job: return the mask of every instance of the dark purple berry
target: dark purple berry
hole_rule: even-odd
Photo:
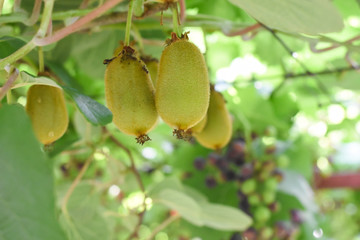
[[[212,176],[207,176],[205,180],[205,183],[208,188],[212,188],[216,186],[217,184],[217,183],[216,179]]]
[[[280,239],[285,239],[289,237],[290,235],[291,230],[290,227],[283,222],[277,222],[275,228],[275,236]]]
[[[244,165],[241,169],[241,171],[240,171],[242,176],[246,178],[248,178],[252,177],[252,176],[254,172],[254,166],[250,163],[248,163]]]
[[[291,221],[295,224],[301,224],[303,221],[300,211],[293,209],[290,212],[291,217]]]
[[[248,198],[247,197],[241,190],[237,190],[237,196],[240,200]]]
[[[222,175],[225,180],[228,181],[232,181],[236,179],[236,174],[233,170],[229,169],[224,171],[223,171]]]
[[[195,169],[199,170],[203,170],[205,168],[206,164],[206,159],[202,157],[197,157],[196,159],[195,157],[194,164]]]
[[[245,199],[243,199],[240,201],[238,207],[239,205],[239,209],[240,209],[249,215],[251,215],[250,210],[250,205],[246,197]]]
[[[225,158],[221,158],[215,163],[216,167],[217,167],[221,170],[226,170],[228,167],[228,163],[226,159]]]
[[[256,240],[257,238],[257,233],[255,229],[254,228],[250,228],[246,230],[245,230],[242,235],[243,235],[243,238],[249,240]]]
[[[221,157],[219,154],[213,152],[208,155],[208,160],[210,164],[215,166],[218,160],[222,158]]]

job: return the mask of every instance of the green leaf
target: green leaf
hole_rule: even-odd
[[[64,86],[63,88],[72,98],[75,102],[79,109],[88,121],[95,125],[105,125],[111,122],[112,120],[112,114],[109,109],[108,109],[103,105],[99,103],[91,98],[80,93],[80,92],[73,88],[67,87]]]
[[[26,44],[26,42],[18,38],[17,38],[6,36],[0,38],[0,58],[4,58],[8,56]]]
[[[18,82],[11,88],[13,89],[29,85],[37,84],[42,85],[47,85],[55,87],[62,89],[56,82],[51,79],[47,77],[41,76],[37,77],[30,74],[24,71],[21,71],[18,78],[16,81]]]
[[[267,1],[259,0],[228,0],[233,4],[241,8],[260,22],[270,27],[271,28],[286,32],[295,33],[315,34],[335,32],[341,31],[343,27],[343,21],[341,16],[337,10],[330,1],[326,0],[278,0]]]
[[[135,0],[134,3],[134,7],[133,12],[135,16],[141,16],[143,14],[144,10],[144,0]]]
[[[285,120],[287,122],[291,123],[293,118],[298,111],[299,110],[296,101],[289,92],[282,91],[272,96],[270,100],[274,110],[278,118]]]
[[[309,184],[303,176],[293,171],[289,170],[285,170],[281,173],[283,173],[283,180],[278,186],[278,190],[280,191],[296,197],[303,206],[307,211],[315,212],[318,208],[315,203],[314,197],[314,193],[311,188]]]
[[[203,195],[196,190],[187,186],[183,186],[179,180],[174,178],[167,178],[152,188],[149,192],[149,196],[153,199],[154,203],[158,202],[164,205],[170,209],[176,210],[182,218],[197,226],[205,226],[220,230],[227,230],[240,231],[244,230],[250,226],[252,222],[252,219],[240,210],[236,208],[225,205],[209,203],[204,195]]]
[[[233,207],[217,204],[202,203],[201,205],[203,214],[203,218],[204,224],[210,227],[222,230],[232,230],[243,231],[249,227],[252,223],[252,219],[247,215],[241,211]]]
[[[196,201],[182,192],[170,189],[163,189],[154,200],[155,201],[159,202],[170,208],[175,210],[185,219],[195,225],[201,226],[205,224],[204,223],[202,219],[201,207],[198,205]]]
[[[110,228],[109,224],[101,213],[99,208],[100,204],[100,196],[99,192],[95,190],[93,186],[87,183],[82,183],[76,187],[70,198],[67,206],[71,219],[67,219],[62,215],[62,222],[66,229],[70,240],[96,240],[100,239],[105,240],[110,240]]]
[[[251,128],[260,132],[264,131],[270,124],[282,130],[287,130],[288,126],[284,120],[277,117],[271,104],[271,103],[262,97],[253,86],[237,89],[240,102],[237,104],[231,102],[227,105],[230,107],[230,112],[235,113],[241,111],[242,113],[251,124]],[[256,109],[256,111],[253,110]]]
[[[43,239],[62,240],[66,239],[65,235],[59,225],[55,213],[55,206],[54,187],[51,164],[41,150],[39,142],[35,138],[30,121],[22,107],[17,105],[5,105],[0,108],[0,188],[0,233],[1,239],[14,239],[18,240],[39,239]]]

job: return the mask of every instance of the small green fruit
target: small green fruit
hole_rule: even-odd
[[[269,220],[271,216],[271,212],[268,208],[264,206],[259,206],[261,207],[257,207],[254,212],[254,216],[255,220],[262,223],[267,221]]]

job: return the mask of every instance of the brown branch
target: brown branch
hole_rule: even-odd
[[[144,215],[146,211],[146,205],[145,201],[146,199],[146,195],[144,185],[141,179],[141,177],[136,167],[134,159],[132,154],[130,150],[126,147],[117,139],[104,127],[103,126],[103,131],[108,134],[109,137],[112,142],[125,151],[128,156],[130,160],[130,169],[134,175],[141,190],[144,196],[143,205],[143,209],[142,211],[138,213],[139,220],[132,233],[129,235],[128,240],[134,239],[137,235],[140,227],[143,221]]]
[[[0,102],[7,93],[11,88],[13,84],[17,78],[19,74],[19,70],[18,69],[14,69],[14,70],[10,75],[7,81],[0,89]]]
[[[360,173],[340,173],[332,175],[328,177],[324,177],[319,174],[321,173],[316,172],[314,177],[315,185],[316,189],[320,189],[329,188],[327,189],[341,188],[360,189]]]
[[[102,5],[72,24],[59,30],[52,35],[44,38],[38,39],[34,39],[34,41],[35,45],[40,46],[44,46],[58,41],[73,33],[82,29],[82,27],[104,13],[108,10],[115,6],[119,3],[123,1],[124,0],[108,0]]]

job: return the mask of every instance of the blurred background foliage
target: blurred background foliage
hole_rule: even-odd
[[[90,99],[89,108],[79,110],[77,106],[84,100],[67,91],[67,105],[70,116],[69,128],[64,136],[44,152],[28,155],[30,149],[40,149],[29,126],[29,120],[21,108],[5,105],[0,108],[0,199],[14,204],[0,203],[0,219],[11,218],[17,224],[1,224],[0,233],[13,239],[28,239],[25,234],[33,234],[31,239],[52,239],[51,234],[58,232],[59,239],[66,234],[68,239],[180,239],[206,240],[233,239],[360,239],[360,195],[351,185],[336,189],[322,189],[317,179],[341,173],[358,173],[360,164],[360,116],[359,47],[356,41],[347,41],[360,35],[359,1],[353,0],[318,1],[326,9],[321,13],[329,16],[325,19],[305,19],[308,9],[294,6],[294,0],[265,11],[259,3],[240,0],[186,0],[186,20],[182,23],[183,31],[189,31],[189,38],[203,51],[208,67],[210,80],[224,96],[233,118],[233,139],[223,151],[214,152],[201,146],[194,140],[187,142],[177,140],[171,135],[172,129],[162,122],[149,134],[152,140],[142,146],[137,145],[133,137],[119,132],[112,123],[105,125],[107,113],[101,111],[93,122],[88,117],[100,107],[93,100],[105,105],[103,60],[110,58],[124,36],[125,20],[106,22],[100,17],[94,24],[55,43],[44,47],[45,68],[56,82],[76,90]],[[5,0],[0,18],[0,58],[5,58],[29,41],[35,35],[39,22],[29,27],[23,24],[32,12],[34,1]],[[159,58],[171,31],[171,11],[167,10],[160,25],[160,13],[133,20],[132,37],[137,47],[147,55]],[[54,5],[52,26],[54,30],[70,24],[104,1],[58,0]],[[35,77],[38,73],[38,54],[36,49],[12,65]],[[85,164],[87,168],[67,203],[68,217],[61,210],[67,191]],[[230,34],[258,23],[254,18],[267,20],[274,14],[284,14],[277,23],[275,18],[247,34]],[[20,224],[38,214],[43,226],[49,229],[49,235],[34,221],[23,234],[19,232]],[[27,86],[12,89],[13,102],[25,105]],[[127,12],[128,1],[123,1],[106,14]],[[302,25],[287,18],[290,13],[304,18]],[[0,68],[0,84],[6,83],[7,73]],[[146,201],[136,173],[140,176],[146,195]],[[330,46],[337,48],[321,52],[315,51]],[[43,189],[46,196],[40,197],[39,189]],[[24,191],[12,191],[26,185]],[[244,213],[253,219],[251,225]],[[153,1],[144,1],[148,4],[160,4]],[[56,192],[56,201],[53,197],[51,191]],[[16,219],[16,214],[27,217]],[[11,181],[13,174],[18,177]],[[21,126],[26,129],[17,130]]]

